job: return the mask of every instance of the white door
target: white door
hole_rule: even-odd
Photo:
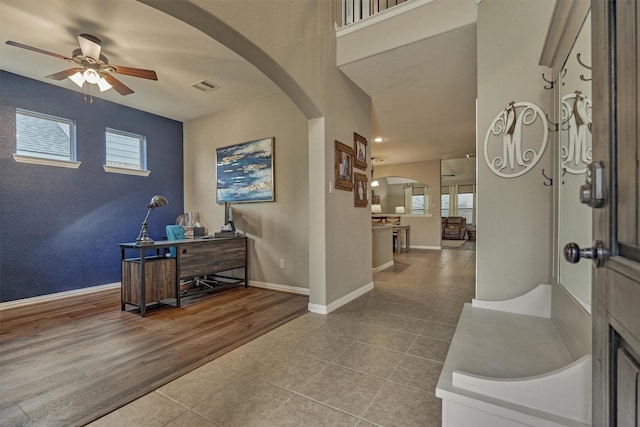
[[[640,15],[637,0],[592,0],[593,105],[598,107],[593,116],[593,159],[603,161],[605,174],[605,206],[593,210],[594,237],[610,253],[602,267],[594,267],[592,299],[594,374],[593,381],[593,426],[640,426],[638,413],[640,358],[640,222],[638,205],[640,201],[639,146],[638,139],[640,120],[638,72]]]

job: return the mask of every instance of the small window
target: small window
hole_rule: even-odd
[[[104,169],[108,172],[123,173],[147,176],[150,172],[146,170],[146,138],[145,136],[112,129],[107,128],[105,133],[106,139],[106,163]]]
[[[80,163],[75,161],[75,121],[21,109],[16,109],[16,151],[14,155],[15,160],[21,162],[43,164],[77,168]]]
[[[412,198],[412,214],[424,215],[425,213],[425,195],[413,195]]]

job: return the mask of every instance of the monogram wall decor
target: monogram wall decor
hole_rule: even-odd
[[[561,138],[561,151],[562,165],[563,169],[572,174],[582,174],[586,172],[587,164],[591,163],[592,159],[591,131],[592,115],[592,109],[591,100],[580,91],[576,91],[562,97],[561,110],[561,117],[562,121],[561,132],[567,132],[567,138]]]
[[[506,109],[498,114],[491,124],[486,134],[484,142],[484,157],[488,166],[496,175],[506,178],[515,178],[524,174],[533,168],[540,159],[546,148],[548,137],[548,122],[542,109],[533,103],[525,102],[511,102]]]

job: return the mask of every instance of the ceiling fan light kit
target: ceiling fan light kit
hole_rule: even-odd
[[[98,81],[97,84],[101,92],[103,92],[107,90],[112,88],[113,86],[106,81],[102,76]]]
[[[98,73],[98,72],[91,68],[87,68],[83,73],[84,80],[92,84],[97,84],[101,77]]]
[[[85,83],[97,85],[101,92],[114,88],[121,95],[127,95],[135,92],[111,74],[112,73],[153,80],[158,80],[155,71],[122,66],[109,65],[107,57],[101,54],[101,40],[97,37],[86,34],[81,34],[77,38],[81,49],[73,49],[72,58],[9,40],[5,44],[44,54],[74,63],[76,67],[46,76],[55,80],[61,80],[68,78],[83,89]]]

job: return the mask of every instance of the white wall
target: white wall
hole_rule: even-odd
[[[268,137],[275,137],[275,202],[232,204],[235,227],[249,237],[249,280],[308,289],[308,208],[309,204],[307,162],[307,120],[289,98],[281,93],[255,102],[190,121],[184,124],[184,156],[185,210],[199,212],[201,221],[208,227],[210,233],[217,231],[224,223],[224,206],[216,204],[216,148]],[[279,269],[279,259],[286,259],[286,269]]]
[[[337,300],[372,285],[370,213],[367,208],[355,208],[353,193],[340,190],[330,193],[329,189],[334,180],[334,141],[338,140],[348,145],[353,146],[353,131],[370,140],[371,99],[336,67],[336,40],[334,24],[340,15],[341,7],[338,1],[314,0],[301,1],[267,0],[195,0],[180,2],[166,2],[158,0],[141,0],[185,21],[220,41],[247,59],[279,85],[305,115],[308,122],[307,137],[296,142],[307,146],[309,157],[299,158],[300,162],[307,162],[308,182],[306,189],[309,194],[307,213],[310,304],[321,310]]]
[[[549,113],[552,109],[552,91],[545,90],[541,74],[550,70],[538,65],[555,0],[484,0],[478,6],[477,38],[478,48],[478,203],[477,232],[477,297],[481,299],[498,300],[520,295],[542,283],[550,283],[551,277],[553,245],[553,189],[543,185],[542,169],[552,171],[551,149],[547,148],[540,162],[531,170],[518,178],[508,179],[500,177],[489,169],[483,156],[484,137],[493,119],[512,101],[528,101],[536,104]]]

